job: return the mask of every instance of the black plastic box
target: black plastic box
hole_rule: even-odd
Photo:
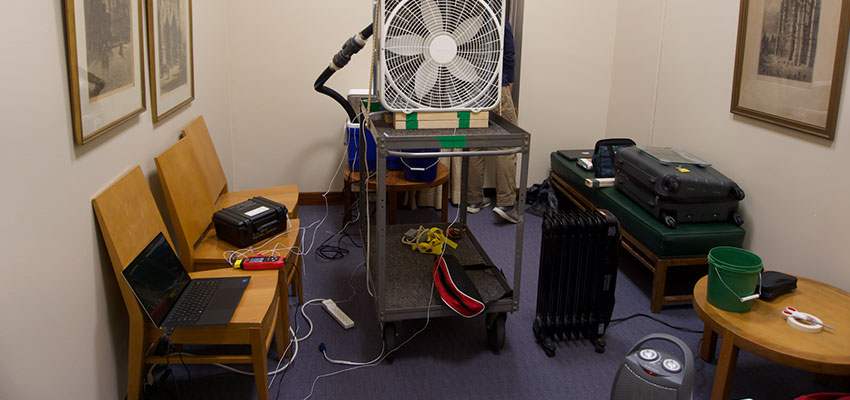
[[[286,206],[262,197],[255,197],[235,205],[215,212],[212,218],[218,238],[240,248],[247,247],[261,240],[268,238],[285,230],[287,219],[287,210]]]

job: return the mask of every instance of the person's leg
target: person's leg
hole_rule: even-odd
[[[517,157],[515,153],[510,155],[496,156],[495,159],[497,199],[496,206],[503,207],[513,207],[516,203],[516,165]]]
[[[489,201],[483,197],[483,191],[485,161],[484,157],[474,156],[469,158],[469,172],[467,184],[467,202],[468,204],[467,211],[471,213],[476,213],[481,209],[489,205]]]
[[[516,164],[517,158],[515,153],[510,155],[500,156],[496,156],[496,178],[497,200],[494,212],[504,219],[513,223],[517,223],[516,202]],[[500,105],[497,109],[498,114],[514,125],[518,125],[518,116],[512,98],[510,87],[504,85],[502,88]]]

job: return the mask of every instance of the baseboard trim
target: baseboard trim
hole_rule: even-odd
[[[325,205],[324,192],[299,192],[298,206],[321,206]],[[345,205],[345,195],[341,192],[330,192],[326,195],[328,205]]]

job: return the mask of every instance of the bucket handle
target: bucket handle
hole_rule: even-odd
[[[744,297],[740,296],[727,285],[723,279],[716,265],[711,265],[721,282],[727,290],[733,294],[742,303],[756,299],[760,297],[762,293],[762,275],[763,267],[759,274],[759,280],[758,289],[759,293]]]
[[[425,171],[435,166],[440,162],[439,158],[431,165],[427,167],[423,168],[419,167],[413,167],[407,164],[404,160],[404,158],[399,158],[403,164],[411,170],[414,171]]]

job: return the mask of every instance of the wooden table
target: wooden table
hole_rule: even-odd
[[[404,179],[403,171],[399,170],[387,170],[386,186],[388,194],[388,224],[395,224],[396,216],[396,210],[398,198],[396,193],[401,192],[414,191],[437,186],[442,185],[441,216],[441,222],[447,222],[448,212],[448,205],[449,185],[447,185],[449,174],[449,167],[438,161],[436,179],[430,182],[413,182]],[[348,210],[353,202],[353,194],[351,190],[351,186],[359,183],[360,177],[358,170],[351,172],[346,168],[344,172],[344,193],[346,197],[346,210]],[[376,180],[373,178],[368,180],[368,188],[374,190],[376,186]]]
[[[695,311],[705,324],[700,355],[705,361],[711,361],[715,352],[718,335],[723,338],[712,391],[711,399],[728,399],[731,387],[739,348],[777,363],[821,374],[834,375],[850,375],[850,293],[826,284],[798,276],[797,290],[768,302],[755,299],[751,311],[743,313],[727,312],[714,307],[706,299],[707,277],[703,277],[695,286],[693,303]],[[786,306],[792,306],[801,311],[813,314],[835,329],[834,331],[826,329],[818,333],[806,333],[795,329],[788,325],[780,313]]]

